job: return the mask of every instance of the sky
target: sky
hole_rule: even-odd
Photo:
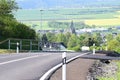
[[[107,5],[119,5],[120,4],[120,0],[16,0],[17,4],[18,2],[18,6],[19,6],[24,9],[24,8],[27,9],[43,8],[49,8],[64,7],[68,7],[66,8],[71,7],[78,7],[92,5],[92,6],[95,5],[93,6]]]

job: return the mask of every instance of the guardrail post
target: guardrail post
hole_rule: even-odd
[[[93,45],[93,56],[95,53],[95,42]]]
[[[62,80],[66,80],[66,52],[62,53],[62,65],[63,63],[62,68]]]
[[[22,40],[20,40],[20,50],[22,50]]]
[[[11,47],[10,46],[10,38],[8,41],[8,45],[9,51]]]
[[[40,49],[40,42],[38,40],[38,52]]]
[[[17,41],[17,48],[16,52],[18,55],[19,51],[19,43]]]
[[[32,49],[32,41],[30,41],[30,52]]]

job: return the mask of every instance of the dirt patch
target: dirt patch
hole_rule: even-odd
[[[73,61],[68,64],[67,65],[67,80],[86,80],[86,77],[89,71],[90,66],[91,67],[95,60],[87,59],[79,59],[81,58],[77,59]],[[62,80],[62,75],[61,77],[62,73],[62,69],[61,68],[59,69],[51,76],[50,80]]]

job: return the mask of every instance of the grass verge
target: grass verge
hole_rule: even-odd
[[[120,61],[115,61],[116,65],[117,63],[118,68],[117,72],[115,76],[105,77],[98,77],[98,80],[120,80]]]
[[[10,50],[4,49],[0,49],[0,54],[12,53],[15,53],[15,50]]]

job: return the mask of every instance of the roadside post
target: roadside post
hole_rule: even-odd
[[[95,53],[95,42],[93,45],[93,56]]]
[[[62,80],[66,80],[66,52],[65,52],[63,53],[62,54]]]
[[[16,51],[17,55],[19,52],[19,43],[17,41],[17,46]]]

